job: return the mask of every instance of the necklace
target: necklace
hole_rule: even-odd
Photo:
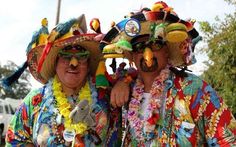
[[[73,124],[71,118],[70,120],[69,115],[72,109],[70,103],[69,105],[68,100],[65,94],[65,93],[62,92],[62,86],[60,82],[58,81],[57,77],[54,77],[53,82],[53,87],[52,85],[53,90],[53,94],[55,98],[56,102],[56,105],[58,109],[60,114],[64,117],[64,123],[65,129],[72,130],[74,130],[76,134],[84,134],[87,129],[88,129],[86,124],[81,122],[77,123],[78,124]],[[80,101],[84,99],[88,100],[90,105],[91,105],[92,101],[90,90],[89,82],[87,81],[84,87],[79,91],[79,95],[77,99]]]
[[[136,83],[133,89],[132,97],[130,103],[129,102],[128,119],[129,123],[131,131],[131,132],[136,140],[143,141],[152,139],[155,135],[154,131],[158,120],[160,120],[160,110],[164,96],[163,98],[164,94],[165,85],[164,81],[168,78],[169,74],[169,69],[167,68],[161,71],[159,75],[155,78],[150,91],[151,96],[148,102],[147,111],[148,115],[146,119],[139,114],[141,106],[141,101],[143,97],[144,90],[144,86],[143,82],[139,79],[136,80]]]

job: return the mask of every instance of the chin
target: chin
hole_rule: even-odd
[[[77,79],[73,78],[68,78],[70,79],[65,79],[63,82],[66,87],[71,88],[76,88],[82,85],[83,81],[82,82],[81,78]]]

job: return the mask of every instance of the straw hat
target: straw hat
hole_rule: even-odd
[[[139,12],[132,15],[128,18],[126,18],[115,25],[106,35],[103,39],[100,44],[100,49],[103,50],[104,58],[114,58],[123,56],[129,59],[131,57],[126,53],[129,52],[130,54],[130,47],[134,41],[137,37],[149,35],[149,41],[161,40],[166,43],[168,47],[169,57],[169,62],[174,66],[184,66],[192,64],[196,62],[193,54],[195,45],[201,38],[198,33],[193,26],[195,21],[186,21],[179,18],[172,8],[168,7],[164,2],[159,3],[157,2],[159,6],[153,7],[153,10],[143,12]],[[121,41],[127,43],[123,43],[123,47],[119,45]]]
[[[95,40],[96,36],[100,34],[92,33],[87,33],[87,29],[86,22],[84,14],[83,14],[76,19],[72,19],[64,23],[58,24],[50,33],[48,39],[48,43],[45,47],[39,62],[38,71],[47,82],[51,77],[55,76],[55,70],[56,60],[59,50],[60,50],[67,46],[72,45],[79,45],[86,49],[90,52],[90,70],[91,74],[95,74],[97,66],[102,55],[100,50],[99,49],[99,42]]]

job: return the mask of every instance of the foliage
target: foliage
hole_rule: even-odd
[[[11,85],[11,89],[5,90],[7,89],[3,89],[2,85],[0,85],[0,99],[4,99],[4,98],[8,97],[16,99],[21,99],[25,97],[26,95],[30,90],[30,86],[31,86],[29,81],[30,79],[30,75],[28,70],[26,70],[16,82]],[[8,61],[5,66],[0,64],[0,80],[1,80],[9,76],[16,71],[18,67],[14,62],[10,61]]]
[[[236,1],[234,0],[224,0],[230,4],[235,5],[236,7]]]
[[[213,25],[208,22],[201,22],[200,24],[201,30],[204,34],[204,40],[208,43],[208,47],[204,49],[207,53],[210,60],[206,63],[209,68],[203,73],[202,77],[215,88],[219,95],[223,97],[229,107],[230,107],[234,114],[236,114],[236,12],[233,14],[229,14],[225,16],[224,20],[220,20],[219,18],[216,18],[216,21]],[[236,6],[236,2],[229,0],[225,0],[228,2]]]

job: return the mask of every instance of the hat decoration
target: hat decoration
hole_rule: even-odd
[[[80,46],[88,51],[89,51],[90,66],[90,70],[91,74],[95,74],[97,66],[101,56],[101,52],[99,49],[99,42],[95,40],[95,37],[101,34],[96,33],[87,33],[87,27],[84,13],[77,18],[72,19],[66,22],[58,24],[55,28],[51,31],[47,40],[48,42],[43,52],[39,62],[38,71],[45,79],[47,81],[55,75],[55,69],[56,59],[59,52],[61,50],[69,46]]]
[[[168,47],[169,56],[170,62],[173,66],[186,66],[192,64],[196,62],[193,54],[195,45],[201,39],[197,39],[199,35],[195,28],[193,26],[195,21],[189,20],[184,20],[180,19],[174,11],[167,4],[162,1],[155,3],[151,10],[152,11],[139,12],[134,14],[128,18],[127,17],[123,20],[116,24],[106,35],[103,39],[100,44],[100,49],[103,49],[104,57],[115,58],[119,55],[120,57],[123,56],[129,59],[126,53],[125,55],[126,50],[122,53],[113,54],[117,47],[117,43],[124,40],[130,44],[127,46],[132,46],[135,42],[130,43],[133,39],[143,35],[149,35],[148,42],[157,41],[165,43]],[[110,55],[106,54],[110,51],[112,54]],[[120,48],[119,50],[123,49],[121,46]],[[194,40],[194,45],[192,44]],[[132,51],[134,51],[132,47]]]
[[[128,41],[124,40],[121,40],[117,42],[116,43],[105,46],[103,50],[104,58],[122,58],[124,57],[123,54],[124,51],[132,51],[132,46]]]
[[[13,73],[8,77],[4,79],[3,78],[2,84],[5,89],[10,89],[10,87],[14,82],[18,80],[28,66],[29,68],[29,70],[33,77],[38,81],[42,83],[46,82],[45,81],[42,77],[37,71],[38,60],[41,53],[47,40],[48,34],[49,34],[48,29],[48,22],[47,18],[43,18],[41,21],[41,28],[37,31],[34,32],[30,42],[27,47],[26,49],[27,61],[24,62],[21,67],[20,67]]]
[[[101,29],[100,20],[97,18],[93,18],[90,22],[90,29],[94,31],[99,34],[103,33],[101,31]]]

